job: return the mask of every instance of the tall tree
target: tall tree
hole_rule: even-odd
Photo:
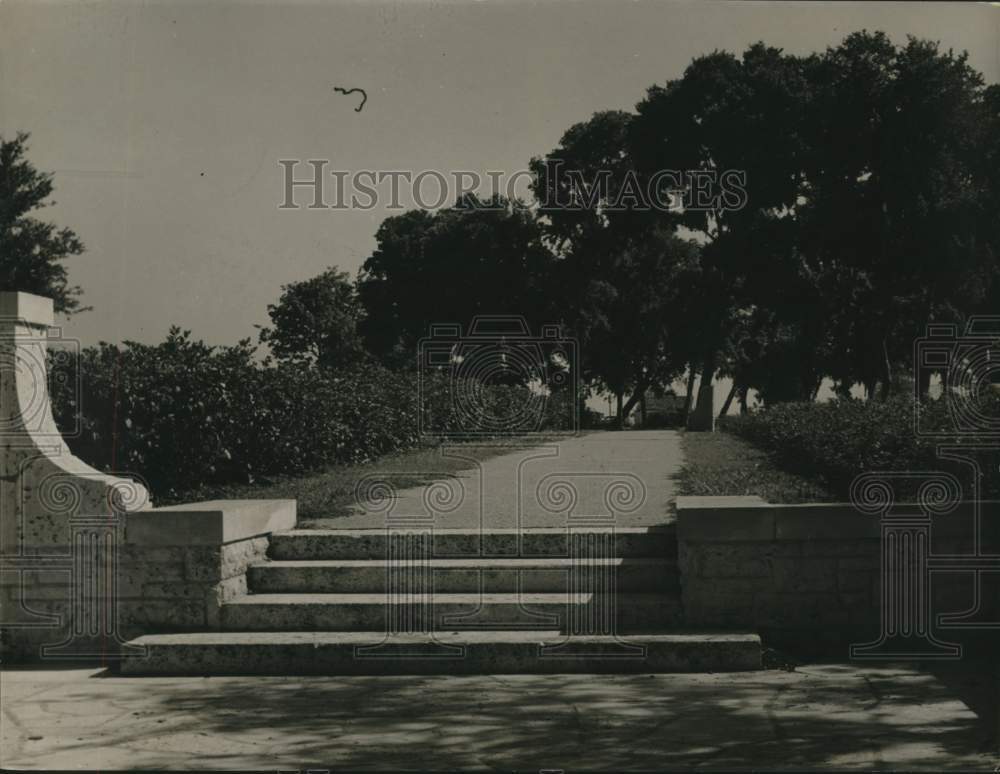
[[[977,213],[981,211],[980,125],[983,88],[981,75],[968,66],[966,55],[940,51],[936,43],[909,38],[905,46],[896,47],[883,32],[850,34],[840,45],[809,61],[807,69],[813,95],[807,115],[810,152],[806,156],[803,202],[799,209],[802,251],[813,267],[843,289],[838,310],[829,322],[839,330],[830,359],[840,382],[861,381],[872,395],[878,382],[884,395],[892,389],[894,364],[909,364],[913,339],[929,321],[954,319],[961,307],[970,308],[982,294],[983,284],[969,281],[987,271],[990,255],[977,235]]]
[[[799,60],[758,42],[739,57],[720,51],[694,59],[681,78],[649,89],[630,131],[631,154],[647,179],[666,169],[684,172],[682,223],[704,241],[699,276],[689,278],[697,301],[689,308],[690,323],[698,332],[699,349],[691,366],[701,371],[702,385],[709,384],[721,364],[721,353],[732,345],[726,340],[738,328],[741,315],[754,306],[753,282],[769,274],[770,288],[781,281],[775,275],[787,268],[787,239],[775,240],[785,229],[780,222],[795,205],[799,187],[802,145],[800,116],[808,91]]]
[[[80,302],[81,287],[69,285],[66,267],[61,263],[65,258],[84,253],[84,245],[73,231],[38,219],[28,214],[55,203],[46,201],[53,192],[53,175],[38,171],[26,158],[29,134],[19,133],[11,140],[0,139],[0,287],[51,297],[57,312],[69,314],[85,311]]]
[[[467,327],[476,315],[507,315],[524,317],[531,327],[550,322],[545,316],[546,282],[552,257],[542,240],[542,232],[532,212],[520,203],[496,197],[485,201],[468,195],[451,207],[435,213],[415,210],[385,219],[376,233],[377,248],[364,264],[357,280],[360,299],[367,314],[361,328],[366,345],[373,354],[395,364],[415,364],[416,345],[435,323],[456,323]]]
[[[975,180],[979,190],[977,200],[979,205],[975,211],[977,224],[977,243],[985,254],[984,265],[977,280],[982,291],[980,301],[969,311],[981,314],[995,314],[1000,307],[1000,219],[997,215],[1000,210],[1000,83],[985,88],[980,108],[981,112],[980,130],[975,149],[976,169]]]
[[[533,189],[546,230],[557,257],[553,267],[552,302],[562,322],[580,340],[581,374],[591,387],[609,391],[617,397],[619,424],[623,422],[648,388],[667,385],[684,365],[678,363],[672,325],[678,299],[673,291],[676,276],[696,260],[697,246],[675,236],[671,212],[653,209],[629,153],[628,136],[633,115],[620,111],[605,111],[567,129],[559,145],[545,157],[532,159]]]
[[[357,362],[365,355],[358,327],[362,312],[354,286],[347,273],[332,267],[311,279],[284,285],[278,303],[267,306],[273,327],[261,329],[260,340],[269,346],[276,357],[283,359],[305,359],[323,368],[341,367]]]
[[[684,370],[688,329],[682,313],[687,307],[682,295],[687,288],[682,279],[698,263],[699,246],[661,229],[628,242],[606,256],[599,272],[588,277],[575,318],[582,354],[582,376],[592,384],[617,396],[619,422],[623,423],[649,389],[663,390]]]

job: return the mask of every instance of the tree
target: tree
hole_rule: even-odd
[[[720,51],[694,60],[680,79],[650,89],[631,125],[629,155],[645,175],[672,168],[722,175],[725,170],[742,170],[746,176],[746,207],[685,207],[681,222],[704,237],[700,276],[688,278],[700,302],[689,310],[689,321],[700,333],[703,384],[718,367],[734,377],[741,393],[754,386],[768,402],[811,399],[824,376],[831,376],[843,392],[857,382],[888,395],[896,381],[893,370],[910,362],[913,340],[928,322],[955,320],[997,298],[997,105],[1000,99],[968,65],[966,56],[940,51],[935,43],[913,39],[898,48],[882,33],[860,32],[821,54],[799,59],[757,43],[739,58]]]
[[[67,228],[60,228],[29,215],[32,211],[46,207],[55,202],[46,202],[53,190],[52,175],[38,171],[25,157],[29,135],[20,131],[13,140],[0,139],[0,287],[52,297],[56,312],[71,314],[87,310],[80,303],[81,287],[69,285],[65,266],[60,262],[65,258],[84,253],[84,245],[74,232]]]
[[[534,329],[545,322],[546,286],[552,255],[542,242],[542,232],[532,212],[518,202],[496,197],[484,201],[470,195],[458,201],[454,207],[432,213],[416,210],[385,219],[376,233],[377,248],[362,266],[357,288],[366,316],[360,328],[368,349],[383,361],[394,365],[415,364],[417,342],[437,323],[456,323],[467,327],[476,315],[512,315],[524,317]]]
[[[848,36],[839,46],[809,60],[806,70],[813,94],[807,113],[808,152],[804,164],[805,179],[799,211],[801,251],[813,269],[841,291],[829,323],[838,330],[829,357],[835,379],[844,384],[861,381],[871,396],[879,383],[883,397],[894,385],[893,368],[910,362],[913,340],[929,321],[953,320],[980,300],[987,285],[982,280],[992,262],[982,224],[983,182],[982,161],[990,159],[982,144],[983,78],[967,64],[967,56],[940,52],[936,43],[910,38],[905,46],[895,47],[885,34],[861,32]]]
[[[758,42],[739,57],[720,51],[694,59],[681,78],[649,89],[632,124],[629,141],[634,162],[648,180],[662,170],[684,171],[682,223],[704,242],[698,271],[687,276],[690,304],[686,311],[692,346],[690,367],[701,371],[701,385],[708,385],[722,363],[722,353],[733,346],[728,339],[739,328],[741,316],[754,308],[754,282],[765,276],[771,289],[782,283],[788,263],[787,229],[781,222],[795,205],[799,187],[802,145],[800,115],[808,93],[800,61]],[[739,181],[745,193],[743,197],[727,195],[722,184],[728,177]],[[719,195],[704,197],[698,192],[707,186],[718,186]]]
[[[697,262],[697,246],[674,235],[675,218],[670,212],[651,207],[648,191],[643,189],[629,151],[628,138],[633,115],[620,111],[601,112],[565,131],[559,146],[544,157],[532,159],[533,187],[547,235],[555,250],[551,302],[562,323],[580,340],[581,374],[589,386],[615,394],[620,426],[648,389],[666,386],[684,366],[676,356],[675,335],[682,330],[674,313],[678,302],[675,280],[679,272]]]
[[[685,362],[683,344],[688,324],[679,313],[685,306],[681,294],[685,287],[678,279],[698,261],[698,245],[661,229],[625,244],[605,256],[600,272],[590,275],[576,311],[574,327],[578,334],[583,355],[582,374],[587,381],[617,396],[619,425],[624,422],[649,389],[664,390],[683,370]]]
[[[982,290],[978,302],[968,311],[979,314],[995,314],[1000,307],[1000,219],[995,214],[1000,211],[1000,84],[994,84],[984,90],[981,105],[980,133],[975,146],[976,172],[975,180],[979,191],[977,198],[978,206],[975,211],[976,219],[976,242],[987,255],[982,271],[974,280]]]
[[[268,345],[275,356],[281,359],[304,358],[323,368],[343,367],[357,362],[364,357],[364,350],[358,328],[363,313],[355,289],[347,273],[332,267],[312,279],[284,285],[278,303],[269,305],[267,310],[274,327],[261,329],[260,341]]]

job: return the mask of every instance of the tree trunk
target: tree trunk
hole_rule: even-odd
[[[706,386],[710,386],[715,373],[715,360],[716,354],[713,352],[706,356],[703,365],[701,377],[699,384],[699,398]]]
[[[689,363],[688,366],[689,371],[686,389],[686,396],[684,408],[684,415],[685,419],[690,413],[693,402],[693,390],[695,375],[693,363]]]
[[[919,371],[919,380],[917,386],[919,394],[918,397],[923,400],[929,399],[929,391],[932,374],[931,371],[921,368]]]
[[[646,405],[645,392],[643,392],[643,396],[640,400],[640,408],[641,426],[645,429],[647,418]]]
[[[881,400],[887,400],[893,392],[892,377],[892,370],[887,347],[887,342],[884,337],[882,340],[882,358],[881,362],[882,370],[881,378],[882,382],[881,391]]]
[[[727,415],[733,400],[737,392],[737,384],[734,382],[730,390],[718,415],[719,420]]]
[[[616,392],[617,406],[617,422],[619,430],[624,429],[623,398],[623,395],[621,391]]]
[[[872,377],[867,377],[864,382],[865,391],[866,395],[866,399],[870,401],[874,399],[877,381],[878,380]]]
[[[739,391],[740,415],[746,415],[749,413],[748,402],[748,387],[742,387]]]
[[[649,387],[644,382],[640,382],[638,387],[632,394],[622,410],[623,420],[628,418],[637,403],[644,402],[645,391]]]
[[[713,377],[716,369],[715,362],[716,355],[713,351],[705,357],[698,393],[697,403],[693,411],[689,414],[686,426],[687,430],[713,432],[715,428],[716,417],[714,411],[714,392]]]

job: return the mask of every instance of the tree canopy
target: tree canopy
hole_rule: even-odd
[[[343,367],[354,364],[364,356],[364,350],[358,330],[362,312],[355,288],[348,274],[332,267],[316,277],[284,286],[278,303],[267,306],[273,327],[261,329],[260,342],[269,345],[274,355],[280,359],[306,359],[323,368]]]
[[[69,314],[86,310],[80,303],[81,287],[70,284],[63,259],[84,253],[84,245],[73,231],[33,217],[30,213],[55,203],[48,200],[54,189],[52,175],[41,172],[26,158],[29,135],[20,131],[11,141],[0,137],[0,288],[52,297],[56,311]]]
[[[385,219],[376,233],[377,248],[363,265],[358,281],[358,293],[367,315],[360,328],[366,345],[374,354],[398,363],[415,363],[416,345],[433,324],[453,322],[467,327],[476,315],[520,315],[534,326],[544,321],[548,273],[552,255],[542,242],[542,230],[531,211],[518,202],[496,197],[484,201],[468,195],[451,207],[434,213],[416,210]]]
[[[767,403],[813,398],[825,377],[845,391],[855,382],[887,396],[911,361],[913,341],[930,321],[961,321],[971,313],[995,309],[1000,297],[1000,219],[1000,85],[987,86],[963,55],[913,37],[897,46],[884,33],[861,31],[821,53],[798,57],[758,42],[739,55],[718,51],[695,58],[680,77],[651,87],[634,111],[602,111],[566,130],[555,150],[532,160],[534,210],[507,203],[491,211],[461,203],[440,213],[413,212],[385,220],[377,235],[378,247],[365,264],[359,287],[368,315],[363,327],[366,344],[376,353],[411,348],[432,321],[466,322],[481,312],[513,313],[560,325],[580,342],[580,374],[589,387],[634,397],[621,408],[625,415],[646,387],[661,388],[683,371],[700,372],[704,384],[718,374],[731,375],[741,395],[753,388]],[[671,194],[671,206],[650,206],[652,192]]]

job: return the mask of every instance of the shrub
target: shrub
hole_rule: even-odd
[[[79,435],[66,439],[74,453],[99,469],[142,475],[155,495],[171,497],[204,484],[253,481],[263,476],[304,473],[331,465],[366,462],[419,444],[421,411],[424,431],[453,435],[468,427],[469,417],[456,409],[455,394],[475,396],[475,409],[511,416],[531,398],[526,387],[452,383],[447,374],[425,374],[419,392],[417,375],[366,362],[340,372],[292,362],[259,361],[248,340],[230,347],[213,347],[191,339],[189,333],[173,327],[164,343],[153,346],[130,342],[86,348],[75,363],[53,363],[52,393],[53,409],[59,428],[81,427]],[[569,430],[567,397],[557,393],[544,402],[543,418],[525,429]],[[65,376],[67,368],[78,368],[82,392],[78,404]]]
[[[967,471],[937,457],[937,448],[943,440],[918,434],[915,429],[915,412],[919,412],[920,428],[943,429],[953,427],[946,399],[918,403],[910,396],[897,396],[885,401],[837,400],[824,403],[782,403],[744,416],[727,418],[722,426],[771,453],[787,469],[819,481],[845,499],[849,494],[851,482],[859,473],[882,470],[907,471],[949,470],[967,477]],[[1000,496],[1000,486],[996,476],[986,477],[984,495],[992,497]],[[984,396],[984,408],[1000,416],[1000,399]],[[977,440],[973,435],[963,433],[952,442],[973,445]]]

